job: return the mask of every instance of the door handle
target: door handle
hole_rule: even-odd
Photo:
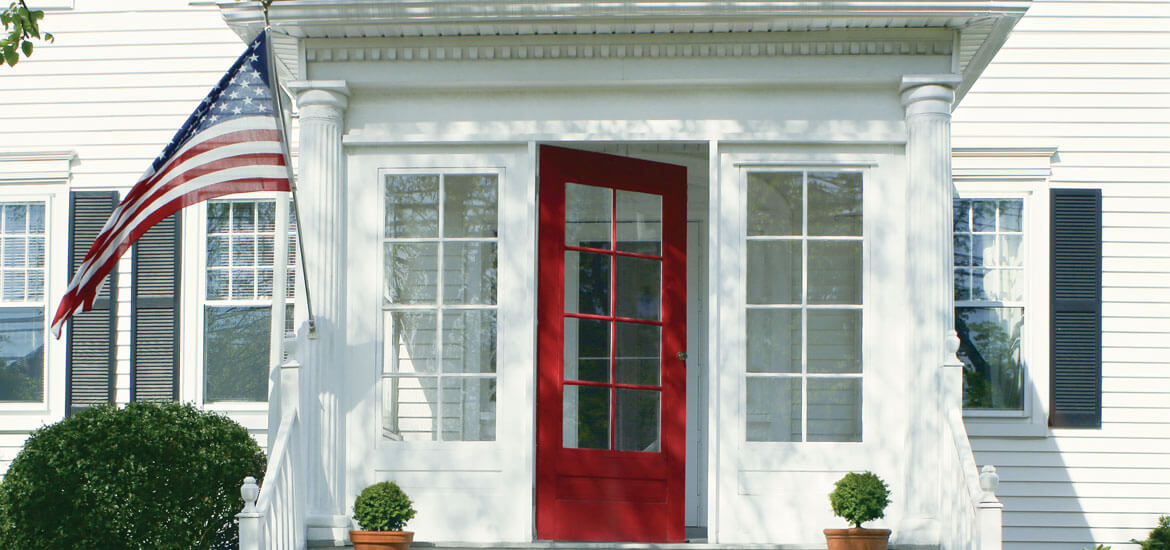
[[[688,357],[688,356],[687,352],[683,351],[677,353],[677,358],[682,361],[686,361]]]

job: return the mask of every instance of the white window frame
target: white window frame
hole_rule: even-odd
[[[206,300],[207,284],[207,219],[209,202],[243,202],[289,200],[288,193],[254,192],[230,195],[199,203],[183,210],[182,253],[186,261],[181,262],[182,311],[187,313],[180,315],[182,356],[180,372],[180,401],[198,403],[203,409],[221,412],[246,412],[257,413],[269,411],[269,401],[222,401],[206,402],[205,397],[204,353],[205,349],[204,318],[204,307],[209,304],[258,306],[260,302],[246,301],[210,301]],[[271,308],[271,299],[263,299],[264,305]],[[285,304],[292,305],[296,300],[288,297]],[[296,250],[298,268],[301,262],[299,250]],[[297,274],[294,282],[299,285],[301,275]],[[289,244],[290,250],[295,244],[290,238]],[[268,395],[272,391],[270,379]],[[290,216],[294,214],[290,204]]]
[[[955,183],[955,199],[1023,199],[1022,226],[1024,233],[1022,247],[1025,296],[1021,304],[1024,309],[1024,323],[1021,336],[1022,350],[1021,357],[1024,395],[1022,409],[1003,410],[989,409],[964,409],[963,413],[969,433],[973,435],[1003,435],[1005,424],[1014,426],[1012,433],[1020,435],[1042,435],[1046,430],[1049,387],[1049,303],[1048,288],[1049,260],[1049,194],[1046,182],[1010,181],[966,181]],[[965,303],[956,301],[958,307]],[[952,266],[954,258],[948,258]]]
[[[378,338],[376,372],[377,384],[376,399],[377,429],[375,433],[379,446],[428,447],[442,448],[467,445],[492,445],[507,437],[507,431],[501,429],[501,386],[502,356],[500,352],[501,335],[505,333],[504,317],[507,308],[501,306],[501,298],[499,274],[504,252],[503,247],[505,241],[501,235],[504,223],[502,205],[506,196],[506,175],[504,169],[485,162],[483,167],[465,166],[451,167],[385,168],[379,170],[377,183],[379,200],[377,226],[379,290],[385,285],[385,248],[386,238],[384,233],[385,207],[385,182],[387,177],[398,175],[491,175],[496,178],[497,202],[497,235],[495,239],[497,258],[497,283],[495,303],[470,306],[446,305],[442,304],[442,254],[439,259],[439,287],[435,305],[406,305],[386,306],[382,299],[382,289],[378,293],[376,332]],[[384,385],[389,379],[407,377],[387,373],[386,337],[385,315],[391,311],[437,311],[441,309],[470,309],[479,310],[490,309],[496,313],[496,367],[494,372],[468,376],[476,378],[489,378],[495,381],[497,399],[493,415],[495,437],[490,440],[442,440],[441,416],[435,416],[438,436],[432,440],[394,439],[386,436],[389,425]],[[439,207],[440,215],[439,226],[440,236],[429,238],[401,238],[405,242],[437,242],[449,240],[441,235],[445,188],[441,186]],[[440,364],[435,375],[437,395],[441,396],[441,385],[445,377]],[[469,240],[479,242],[480,238],[456,238],[454,242]],[[436,317],[436,330],[442,332],[441,320]]]

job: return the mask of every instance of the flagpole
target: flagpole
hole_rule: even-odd
[[[271,43],[270,33],[265,42],[269,76],[276,113],[276,117],[280,143],[285,157],[293,209],[293,213],[300,224],[302,220],[297,199],[297,187],[295,174],[292,167],[290,148],[288,144],[288,134],[285,124],[283,103],[276,62]],[[304,248],[304,239],[300,237],[298,224],[298,236],[296,240],[298,255],[300,259],[300,270],[304,284],[303,290],[306,306],[309,336],[316,336],[316,327],[307,275],[307,266]],[[271,29],[268,10],[272,0],[265,0],[261,2],[265,26],[263,32],[268,33]],[[286,215],[283,230],[286,241],[289,227]],[[287,270],[287,253],[283,259]],[[276,299],[274,294],[274,316]]]

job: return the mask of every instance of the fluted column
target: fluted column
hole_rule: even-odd
[[[348,105],[349,89],[344,81],[302,81],[289,83],[289,88],[296,94],[300,125],[298,189],[298,229],[304,245],[305,257],[300,265],[307,275],[307,287],[315,322],[315,333],[305,342],[303,355],[302,414],[306,449],[307,521],[310,539],[344,540],[348,522],[344,500],[345,468],[344,414],[340,409],[344,380],[338,365],[342,363],[346,336],[346,312],[345,273],[346,227],[345,158],[342,143],[345,110]]]
[[[941,490],[940,467],[943,419],[939,411],[939,373],[953,330],[953,291],[951,226],[953,191],[951,177],[951,108],[959,76],[946,74],[907,76],[903,78],[901,99],[907,128],[907,185],[906,208],[907,236],[907,289],[912,321],[909,328],[907,388],[908,420],[905,498],[907,516],[899,544],[937,544]]]

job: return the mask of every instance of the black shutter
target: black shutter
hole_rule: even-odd
[[[114,402],[114,381],[115,371],[117,270],[115,269],[108,276],[101,286],[90,311],[74,315],[68,320],[66,363],[66,413],[71,415],[93,405]],[[69,248],[70,252],[69,275],[70,281],[103,226],[118,203],[118,192],[71,192]]]
[[[132,285],[131,384],[131,400],[178,400],[178,392],[180,227],[178,212],[152,227],[134,244]]]
[[[1051,196],[1051,394],[1049,425],[1055,427],[1100,427],[1101,421],[1101,191],[1093,189],[1052,189]]]

